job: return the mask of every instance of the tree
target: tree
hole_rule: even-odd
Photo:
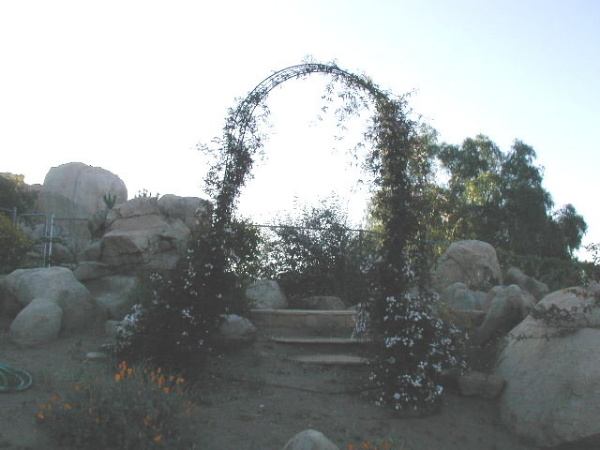
[[[0,207],[8,209],[17,208],[18,212],[29,211],[35,202],[36,194],[28,190],[24,180],[24,176],[7,173],[0,173]]]
[[[562,248],[567,250],[572,257],[574,251],[580,247],[584,236],[587,230],[587,225],[583,217],[577,213],[575,208],[572,204],[568,204],[553,214],[553,221],[561,239]]]
[[[444,201],[437,202],[435,213],[441,220],[431,222],[435,229],[434,234],[448,242],[464,239],[478,239],[488,242],[500,249],[523,255],[533,255],[568,259],[579,246],[587,228],[585,221],[570,204],[553,213],[552,209],[554,205],[551,194],[543,187],[543,168],[535,164],[536,154],[533,148],[518,139],[506,154],[488,137],[480,134],[473,138],[466,138],[461,145],[442,144],[432,143],[436,150],[432,152],[448,181],[437,181],[437,185],[428,189]]]

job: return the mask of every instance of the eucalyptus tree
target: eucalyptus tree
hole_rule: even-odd
[[[517,254],[564,258],[569,259],[579,246],[587,228],[585,221],[570,204],[553,213],[554,202],[551,195],[543,185],[543,168],[535,163],[537,154],[532,147],[519,140],[515,141],[508,152],[502,152],[496,144],[484,135],[478,135],[474,138],[466,138],[461,145],[437,144],[437,150],[433,152],[440,166],[446,173],[447,182],[437,181],[437,193],[444,201],[438,203],[435,210],[438,217],[444,218],[435,224],[437,237],[450,241],[465,239],[477,239],[486,241],[500,249]]]

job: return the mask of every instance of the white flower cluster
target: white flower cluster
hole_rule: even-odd
[[[440,383],[441,377],[446,370],[453,367],[464,367],[464,363],[457,355],[457,343],[462,335],[456,328],[447,325],[435,315],[429,301],[416,295],[403,295],[400,299],[391,295],[385,299],[385,312],[380,319],[381,331],[381,352],[369,381],[376,383],[381,388],[383,393],[376,403],[392,405],[396,410],[414,410],[424,406],[433,406],[444,391]]]

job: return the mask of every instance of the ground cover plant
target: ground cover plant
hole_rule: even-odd
[[[74,384],[71,392],[63,396],[55,395],[40,405],[36,417],[38,423],[57,445],[62,448],[101,449],[189,449],[196,448],[194,442],[190,440],[198,408],[189,395],[185,379],[168,372],[142,365],[129,365],[123,360],[113,375],[95,376]]]

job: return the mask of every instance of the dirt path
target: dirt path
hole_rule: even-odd
[[[198,419],[198,448],[226,450],[278,450],[296,433],[309,428],[320,430],[342,449],[347,449],[349,444],[392,440],[394,449],[524,450],[533,448],[521,443],[501,426],[495,403],[481,399],[465,398],[446,393],[441,413],[429,417],[406,419],[395,418],[388,410],[374,406],[367,391],[349,393],[364,387],[366,368],[338,368],[304,365],[286,360],[286,356],[302,352],[302,348],[281,345],[260,340],[254,345],[211,359],[205,373],[200,376],[200,391],[201,407]],[[54,343],[33,348],[19,348],[8,341],[5,331],[0,331],[0,362],[30,371],[35,379],[35,385],[26,391],[0,395],[0,448],[15,449],[54,449],[35,423],[34,417],[40,404],[47,401],[50,396],[68,391],[81,371],[105,372],[104,363],[85,361],[78,358],[86,352],[96,350],[106,340],[101,332],[93,330],[85,334],[60,338]]]

